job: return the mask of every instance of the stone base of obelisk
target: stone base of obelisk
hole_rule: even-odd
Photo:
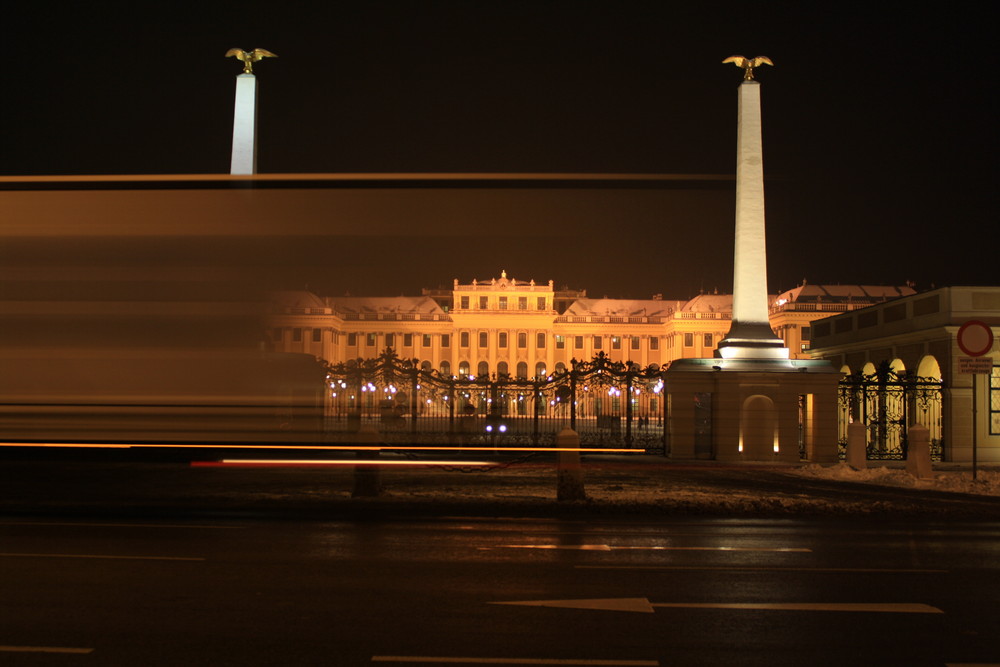
[[[666,383],[670,457],[676,459],[708,459],[733,462],[739,461],[796,463],[803,459],[817,463],[833,463],[838,460],[837,427],[838,385],[840,375],[827,361],[797,360],[717,359],[682,359],[673,362],[666,373]]]

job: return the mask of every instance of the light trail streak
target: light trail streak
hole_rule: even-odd
[[[645,450],[617,448],[576,448],[477,446],[430,446],[348,445],[279,445],[262,443],[258,444],[201,444],[179,443],[54,443],[2,442],[0,447],[40,448],[145,449],[236,449],[306,451],[477,451],[500,452],[549,452],[553,453],[566,452],[631,454],[644,454]]]
[[[461,461],[439,460],[417,461],[391,461],[378,459],[306,460],[260,459],[225,459],[217,462],[192,462],[192,467],[313,467],[351,467],[360,465],[378,467],[413,467],[439,465],[484,466],[496,465],[487,461]]]

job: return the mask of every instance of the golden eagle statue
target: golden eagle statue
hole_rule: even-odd
[[[244,63],[243,74],[253,74],[252,64],[266,57],[277,57],[275,54],[261,48],[256,48],[249,52],[238,48],[232,48],[226,52],[225,57],[235,57],[239,60]]]
[[[735,55],[729,57],[722,61],[723,64],[728,63],[732,63],[745,70],[744,76],[744,80],[754,80],[753,73],[753,69],[764,64],[773,66],[773,62],[766,56],[759,56],[752,59],[749,59],[739,55]]]

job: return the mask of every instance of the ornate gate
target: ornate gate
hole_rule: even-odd
[[[415,360],[398,358],[390,348],[376,358],[355,360],[327,366],[328,401],[326,411],[327,440],[349,439],[363,422],[376,423],[382,437],[391,442],[438,444],[490,444],[550,446],[561,429],[569,426],[578,432],[583,446],[636,448],[658,453],[664,453],[664,419],[663,378],[659,367],[641,368],[636,364],[611,361],[602,353],[589,362],[572,361],[571,369],[532,379],[518,379],[505,374],[497,376],[449,376]]]
[[[922,377],[902,371],[893,371],[888,362],[882,362],[872,374],[855,373],[841,380],[839,390],[839,440],[842,456],[846,448],[848,424],[861,421],[866,428],[868,458],[875,460],[905,459],[907,451],[907,430],[909,425],[919,424],[928,428],[930,432],[932,458],[940,461],[942,449],[942,404],[943,382],[933,378]]]

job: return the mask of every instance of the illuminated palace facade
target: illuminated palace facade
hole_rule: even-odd
[[[732,310],[732,294],[702,294],[687,300],[664,299],[660,294],[648,299],[589,298],[584,290],[556,290],[551,282],[519,281],[501,272],[501,277],[462,284],[456,279],[451,289],[424,289],[419,297],[322,297],[306,291],[284,291],[271,293],[272,310],[267,326],[269,347],[271,351],[308,353],[332,363],[374,357],[391,347],[400,357],[419,360],[422,367],[462,377],[505,374],[524,379],[543,376],[569,368],[572,360],[589,360],[601,352],[614,361],[629,361],[643,366],[665,366],[676,359],[713,357],[717,344],[729,330]],[[815,320],[915,293],[910,287],[804,284],[770,298],[770,323],[795,358],[808,358],[811,326]]]

